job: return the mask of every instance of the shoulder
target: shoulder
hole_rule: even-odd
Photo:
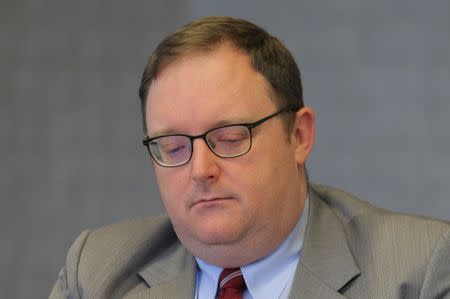
[[[178,240],[169,219],[166,215],[156,216],[157,217],[140,218],[128,220],[118,223],[109,225],[92,230],[86,231],[79,237],[83,239],[76,241],[81,244],[77,247],[83,246],[79,257],[80,261],[90,265],[97,263],[101,264],[111,260],[126,259],[137,258],[149,251],[156,253],[178,242]]]
[[[417,249],[422,245],[422,247],[432,249],[441,238],[448,238],[450,233],[450,224],[448,221],[430,218],[424,216],[393,212],[388,210],[376,207],[362,200],[347,192],[332,187],[321,185],[311,184],[311,190],[319,200],[332,210],[342,224],[350,241],[356,238],[355,242],[367,242],[379,244],[393,244],[400,243],[404,246],[410,246]]]
[[[331,187],[320,185],[311,185],[311,191],[314,197],[332,211],[339,220],[346,235],[347,240],[356,258],[361,257],[367,260],[372,260],[380,255],[384,260],[388,260],[388,256],[395,256],[398,261],[414,258],[423,262],[422,266],[425,266],[434,254],[441,252],[442,246],[447,246],[450,238],[450,223],[444,220],[429,218],[422,216],[394,212],[376,207],[344,191]],[[449,247],[446,254],[450,252]]]
[[[125,282],[124,276],[133,280],[138,279],[129,273],[136,273],[148,263],[163,256],[169,249],[178,248],[180,245],[170,221],[166,215],[161,216],[135,219],[125,221],[91,230],[84,231],[72,245],[67,256],[65,269],[67,278],[67,289],[80,293],[103,292],[116,288]],[[138,284],[138,280],[126,283]]]
[[[338,219],[345,233],[346,240],[352,255],[362,274],[353,285],[353,291],[358,290],[364,293],[378,282],[398,286],[398,292],[406,292],[418,297],[420,293],[427,298],[443,298],[435,294],[443,294],[449,290],[450,273],[447,268],[450,263],[450,223],[444,220],[434,219],[421,216],[393,212],[373,206],[344,191],[326,186],[311,184],[312,199],[318,201],[322,209],[329,209]],[[409,288],[401,289],[401,285],[408,285]]]
[[[418,215],[399,213],[376,207],[365,201],[360,199],[348,192],[333,187],[316,184],[310,184],[311,192],[315,194],[317,198],[328,206],[344,224],[359,222],[367,222],[367,224],[374,224],[381,225],[381,229],[385,226],[399,229],[403,226],[408,226],[410,232],[415,227],[422,227],[423,232],[429,232],[430,229],[435,231],[438,235],[450,230],[450,222],[443,220],[430,218]]]
[[[348,290],[349,294],[358,294],[372,291],[376,293],[383,289],[381,285],[391,285],[396,294],[408,294],[412,297],[429,298],[442,298],[442,294],[448,294],[450,277],[448,266],[450,262],[450,225],[448,221],[401,213],[397,213],[376,207],[344,191],[331,187],[320,185],[311,184],[311,196],[317,203],[321,210],[329,210],[338,219],[345,234],[346,242],[356,263],[360,269],[361,275]]]
[[[113,247],[117,250],[123,248],[128,250],[137,249],[144,244],[148,247],[153,243],[159,243],[160,239],[168,240],[175,236],[170,220],[166,215],[160,215],[160,216],[141,218],[131,219],[94,229],[95,230],[88,230],[86,234],[85,247],[94,248],[101,251],[101,249],[107,250]]]

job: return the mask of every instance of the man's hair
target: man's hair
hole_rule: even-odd
[[[270,84],[270,96],[275,102],[279,108],[290,106],[300,109],[303,105],[302,85],[299,69],[290,51],[276,37],[272,36],[259,26],[245,20],[226,17],[205,17],[189,23],[167,36],[157,47],[150,57],[143,73],[139,93],[141,101],[141,109],[143,118],[144,132],[146,132],[146,104],[148,92],[151,84],[161,70],[183,56],[194,53],[210,53],[219,46],[228,43],[237,50],[242,51],[248,55],[255,70],[263,75]],[[292,127],[295,118],[293,113],[285,113],[285,123],[288,130]]]

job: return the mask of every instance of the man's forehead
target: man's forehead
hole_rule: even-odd
[[[207,46],[200,46],[189,49],[182,50],[175,55],[168,55],[161,57],[159,63],[158,70],[153,80],[157,79],[166,69],[183,62],[183,61],[196,60],[209,57],[214,57],[216,54],[226,52],[230,54],[229,57],[237,56],[244,57],[250,61],[250,56],[245,50],[237,48],[234,44],[228,41],[221,41]]]
[[[147,96],[147,100],[151,102],[152,98],[177,92],[177,88],[186,93],[194,92],[198,94],[202,92],[211,92],[211,89],[220,89],[219,97],[233,95],[233,93],[239,93],[246,92],[247,87],[253,83],[257,84],[251,87],[256,89],[256,85],[266,86],[266,91],[270,91],[269,84],[262,74],[256,71],[252,66],[248,55],[242,53],[226,47],[224,47],[209,53],[200,53],[196,52],[179,58],[164,67],[155,79],[151,82]]]

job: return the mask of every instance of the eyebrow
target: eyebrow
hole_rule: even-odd
[[[251,123],[253,121],[248,121],[248,117],[239,117],[239,118],[231,120],[222,120],[215,122],[207,129],[200,133],[198,134],[203,134],[203,133],[216,128],[229,125],[232,125],[237,124],[235,125]],[[181,130],[169,128],[168,129],[164,129],[153,132],[152,134],[148,134],[148,138],[152,138],[160,136],[178,134],[187,134]]]

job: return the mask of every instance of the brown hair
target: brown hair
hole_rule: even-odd
[[[262,74],[269,83],[272,89],[271,96],[280,108],[291,106],[300,109],[303,105],[302,85],[299,69],[290,51],[275,37],[268,34],[264,29],[246,20],[227,17],[206,17],[194,21],[185,25],[168,36],[159,44],[150,57],[143,73],[139,93],[141,101],[141,109],[143,118],[144,132],[146,132],[146,104],[148,91],[152,82],[163,68],[184,55],[195,52],[211,52],[220,44],[228,42],[237,49],[242,51],[248,55],[255,70]],[[294,114],[290,113],[285,117],[287,128],[291,129],[294,119]]]

